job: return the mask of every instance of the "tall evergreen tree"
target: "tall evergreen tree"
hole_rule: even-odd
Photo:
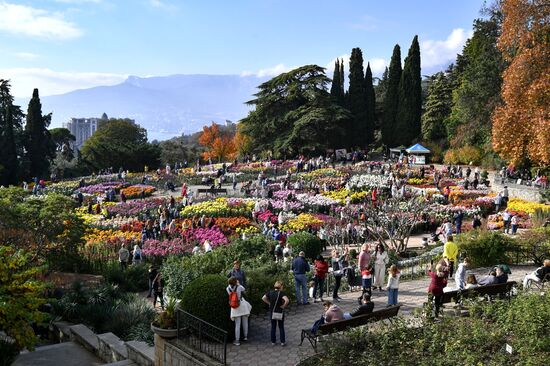
[[[41,104],[38,89],[34,89],[33,94],[28,106],[25,129],[25,145],[29,167],[28,173],[30,177],[43,177],[48,173],[50,161],[55,155],[55,145],[47,128],[51,120],[51,114],[44,116],[42,115]]]
[[[352,113],[354,118],[351,131],[349,131],[349,136],[354,137],[349,141],[352,143],[351,147],[365,147],[369,142],[367,119],[367,113],[366,96],[363,66],[363,58],[361,48],[353,48],[350,59],[349,82],[349,109]]]
[[[444,72],[439,72],[431,77],[432,80],[429,87],[425,105],[425,110],[422,116],[422,137],[424,141],[429,141],[440,142],[446,138],[446,133],[445,122],[451,113],[452,99],[452,90],[450,82],[447,76]]]
[[[420,50],[418,40],[418,36],[415,36],[409,49],[405,62],[401,78],[399,90],[399,102],[396,123],[396,130],[400,132],[396,135],[398,144],[403,145],[409,145],[414,139],[418,138],[421,132],[422,94],[420,56]]]
[[[396,120],[399,101],[399,86],[402,72],[400,47],[397,43],[394,47],[388,72],[383,108],[384,118],[381,127],[382,137],[383,143],[389,147],[393,147],[397,146],[396,131]]]
[[[23,115],[19,107],[13,105],[13,97],[10,93],[10,86],[8,81],[0,79],[0,185],[16,185],[20,176],[19,168],[18,155],[19,150],[17,145],[18,137],[18,132],[20,132]]]
[[[344,84],[345,84],[344,65],[344,61],[342,58],[340,61],[340,74],[339,78],[340,84],[340,93],[339,91],[340,99],[340,105],[344,107],[345,107],[345,102],[346,94]]]
[[[367,120],[366,118],[367,126],[367,143],[374,143],[375,118],[375,110],[376,106],[375,91],[374,92],[372,73],[370,66],[370,63],[368,63],[366,71],[364,80],[365,84],[365,89]]]
[[[340,63],[339,59],[336,59],[332,82],[331,86],[330,93],[336,101],[340,101],[340,84],[341,86],[340,77]]]

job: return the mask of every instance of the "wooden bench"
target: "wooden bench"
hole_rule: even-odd
[[[467,298],[486,296],[492,297],[498,295],[505,295],[509,300],[511,296],[511,289],[516,285],[516,281],[508,281],[510,282],[499,284],[494,284],[472,288],[470,289],[449,291],[444,293],[442,302],[443,304],[448,303],[454,302],[456,303],[461,301],[462,299]]]
[[[227,194],[227,189],[225,188],[218,189],[204,188],[201,188],[197,189],[198,196],[199,195],[202,193],[206,193],[207,194],[209,193],[214,195],[219,194]]]
[[[311,328],[303,329],[301,333],[301,340],[300,347],[303,343],[304,339],[308,339],[313,348],[317,351],[317,341],[319,336],[326,335],[352,328],[364,325],[368,323],[391,318],[396,316],[400,308],[400,305],[396,305],[372,312],[373,313],[358,316],[346,319],[320,325],[315,335],[311,330]]]

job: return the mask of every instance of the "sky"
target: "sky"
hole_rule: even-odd
[[[36,86],[42,95],[59,94],[92,86],[118,84],[131,75],[143,77],[179,74],[228,74],[272,76],[306,64],[317,64],[328,68],[328,77],[332,76],[333,62],[338,57],[344,58],[346,70],[352,47],[361,47],[365,61],[370,61],[375,76],[380,75],[388,64],[394,44],[400,44],[403,59],[414,36],[418,34],[421,47],[422,73],[429,74],[444,68],[454,60],[471,34],[472,24],[483,4],[481,0],[448,1],[444,0],[342,0],[336,1],[312,0],[37,0],[0,0],[0,78],[11,79],[12,94],[19,97],[29,97]]]

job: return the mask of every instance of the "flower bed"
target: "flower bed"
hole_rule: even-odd
[[[183,232],[182,234],[184,238],[187,242],[193,242],[195,241],[201,244],[208,240],[213,248],[214,248],[220,245],[224,245],[228,243],[228,241],[226,237],[220,229],[216,226],[210,228],[205,228],[189,229]]]
[[[218,198],[215,200],[201,202],[191,206],[186,206],[181,212],[181,216],[186,218],[196,216],[200,216],[204,215],[212,217],[231,216],[250,216],[255,201],[250,200],[236,199]]]
[[[118,192],[121,189],[128,186],[128,183],[113,181],[105,182],[86,186],[78,189],[79,192],[87,194],[92,194],[96,195],[103,194],[108,189],[114,189]]]
[[[322,196],[341,203],[346,203],[349,196],[351,203],[358,203],[364,201],[366,197],[368,192],[364,191],[354,192],[347,189],[342,189],[334,191],[323,191]]]
[[[162,241],[151,239],[145,241],[143,245],[142,252],[144,256],[159,257],[164,257],[170,255],[180,255],[192,252],[193,245],[187,242],[181,238],[177,238],[169,240],[162,240]]]
[[[121,193],[124,193],[125,196],[130,199],[134,198],[138,198],[142,197],[142,194],[147,197],[152,195],[156,188],[152,186],[148,185],[136,184],[138,185],[133,185],[128,187],[121,190]]]
[[[315,216],[311,214],[302,213],[297,216],[293,218],[291,218],[282,226],[282,230],[294,232],[306,230],[308,227],[312,227],[316,228],[320,227],[323,223],[323,221]]]
[[[350,190],[364,190],[377,188],[381,189],[385,189],[389,188],[389,178],[385,176],[380,175],[368,174],[362,175],[356,175],[351,177],[347,183],[346,188]]]
[[[550,205],[531,202],[515,198],[513,198],[508,201],[507,208],[512,211],[522,211],[529,214],[533,214],[537,208],[543,211],[550,211]]]

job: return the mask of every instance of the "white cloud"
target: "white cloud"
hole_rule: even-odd
[[[60,72],[45,68],[13,68],[11,69],[0,69],[0,77],[6,79],[10,79],[10,83],[12,87],[12,94],[19,97],[26,97],[30,96],[34,88],[38,88],[42,96],[60,94],[79,89],[108,85],[114,85],[123,82],[127,77],[127,75],[110,73],[80,72]]]
[[[289,71],[297,67],[290,67],[286,66],[283,64],[279,64],[273,67],[261,69],[255,72],[249,71],[245,71],[241,72],[241,76],[249,76],[254,75],[258,77],[275,76],[276,76]]]
[[[24,60],[29,61],[36,59],[40,56],[39,55],[29,52],[16,52],[11,54],[19,58]]]
[[[54,0],[54,1],[59,3],[74,4],[78,4],[91,3],[98,4],[102,2],[104,0]]]
[[[444,65],[455,60],[457,55],[461,52],[464,45],[468,38],[472,37],[472,31],[468,32],[461,28],[455,28],[446,39],[442,41],[438,40],[425,40],[420,43],[421,53],[421,60],[422,66],[427,68],[437,66]]]
[[[3,31],[32,37],[56,39],[72,39],[81,36],[82,32],[76,25],[63,19],[62,14],[49,12],[50,11],[34,8],[29,6],[13,4],[5,2],[0,2],[0,31]]]

